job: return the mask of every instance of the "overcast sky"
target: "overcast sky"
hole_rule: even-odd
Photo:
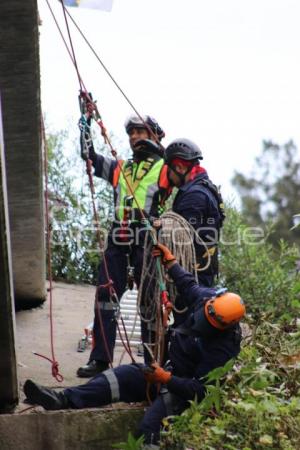
[[[112,11],[108,12],[79,8],[68,9],[94,48],[139,112],[154,115],[165,130],[166,136],[163,142],[165,146],[174,138],[187,137],[197,142],[204,154],[203,164],[216,184],[221,184],[226,199],[234,194],[229,182],[235,170],[249,172],[255,157],[260,152],[263,139],[272,139],[281,144],[292,138],[300,147],[300,0],[114,0]],[[76,72],[53,21],[45,0],[38,0],[40,10],[42,107],[53,129],[63,129],[71,122],[76,134],[79,115],[77,95],[79,88]],[[98,106],[107,128],[122,140],[127,141],[123,125],[126,116],[133,111],[114,85],[77,32],[71,27],[75,52],[81,76],[87,88],[98,101]],[[48,0],[64,31],[62,8],[58,0]]]

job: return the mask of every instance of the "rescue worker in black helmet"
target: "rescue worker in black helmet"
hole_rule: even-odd
[[[172,206],[172,210],[186,219],[193,227],[196,231],[196,237],[194,241],[196,253],[198,274],[199,282],[207,286],[212,286],[218,273],[218,245],[220,229],[225,218],[223,201],[218,188],[211,182],[206,171],[199,163],[203,158],[202,153],[198,145],[186,138],[180,138],[172,141],[165,150],[165,160],[168,167],[168,178],[171,184],[177,187],[178,191],[175,198]]]
[[[191,274],[187,272],[176,262],[175,258],[167,247],[158,243],[153,252],[153,256],[162,255],[162,261],[169,275],[173,279],[180,294],[184,298],[187,309],[186,321],[178,327],[171,329],[169,353],[169,361],[163,368],[153,361],[149,368],[139,364],[126,364],[103,372],[85,384],[65,389],[61,392],[41,386],[30,380],[25,381],[24,390],[29,403],[41,405],[47,410],[74,409],[97,407],[120,401],[129,403],[147,400],[147,380],[150,384],[149,394],[152,400],[140,424],[138,434],[144,435],[145,449],[159,449],[160,431],[163,417],[181,414],[195,398],[200,401],[205,397],[206,391],[205,383],[206,377],[210,371],[225,364],[239,354],[241,336],[239,322],[245,314],[245,307],[242,300],[237,294],[220,292],[216,289],[200,286]]]
[[[108,368],[113,357],[116,335],[116,299],[112,299],[110,286],[113,286],[119,301],[127,288],[133,289],[133,282],[139,287],[143,258],[143,242],[145,231],[145,226],[142,222],[141,208],[145,217],[151,219],[159,216],[164,210],[164,204],[172,189],[167,178],[167,167],[164,163],[163,150],[160,141],[166,134],[155,119],[149,115],[141,116],[130,116],[125,123],[125,127],[133,154],[132,158],[118,163],[115,159],[109,158],[95,152],[90,131],[92,111],[87,106],[87,114],[80,119],[80,138],[82,159],[91,159],[94,169],[94,175],[107,181],[113,186],[114,192],[115,220],[109,234],[105,254],[105,260],[99,266],[97,297],[93,327],[94,345],[86,365],[78,369],[77,373],[78,377],[91,377]],[[142,340],[147,340],[149,335],[148,324],[142,322]],[[110,280],[107,279],[106,263]]]

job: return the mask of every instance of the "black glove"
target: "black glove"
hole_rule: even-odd
[[[158,155],[162,157],[164,156],[164,152],[162,147],[153,141],[149,139],[143,139],[138,141],[137,141],[134,146],[134,153],[135,151],[138,155],[139,153],[140,152],[149,155],[154,154]]]

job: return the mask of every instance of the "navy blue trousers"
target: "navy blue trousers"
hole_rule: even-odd
[[[65,389],[64,393],[73,407],[77,409],[92,407],[100,407],[109,404],[113,401],[111,388],[107,377],[104,372],[91,379],[88,383],[74,387]],[[122,365],[112,370],[118,381],[119,396],[113,400],[130,403],[133,402],[139,402],[147,400],[146,391],[146,381],[139,365]],[[154,402],[147,409],[138,429],[137,435],[144,435],[146,444],[154,443],[158,443],[162,419],[171,413],[166,405],[164,398],[164,394],[157,394],[157,388],[153,384],[150,389],[150,395]],[[189,405],[185,401],[177,412],[181,412]]]
[[[116,337],[116,327],[115,312],[111,307],[109,288],[99,286],[107,284],[107,275],[103,260],[99,266],[98,283],[99,287],[97,293],[98,303],[95,308],[93,328],[94,346],[90,355],[90,360],[97,360],[109,362],[113,360],[113,356]],[[128,260],[125,252],[124,247],[110,244],[105,252],[105,256],[109,275],[118,298],[120,300],[127,288],[127,270]],[[141,246],[133,246],[130,255],[130,263],[134,268],[134,279],[137,286],[139,287],[143,262],[143,247]],[[151,342],[155,334],[149,331],[147,323],[142,321],[141,326],[142,342]],[[150,358],[147,352],[145,352],[145,362],[150,362]],[[105,334],[105,341],[103,336]]]

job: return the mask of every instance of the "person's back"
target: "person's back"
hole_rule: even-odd
[[[172,210],[186,219],[196,232],[194,243],[197,260],[197,266],[199,282],[207,286],[212,286],[215,278],[218,273],[218,246],[220,231],[225,215],[224,214],[222,199],[215,185],[211,182],[205,169],[200,165],[199,160],[203,159],[201,151],[198,146],[188,139],[181,138],[172,141],[166,149],[165,154],[166,163],[169,168],[168,176],[171,183],[176,186],[178,190],[172,206]]]

